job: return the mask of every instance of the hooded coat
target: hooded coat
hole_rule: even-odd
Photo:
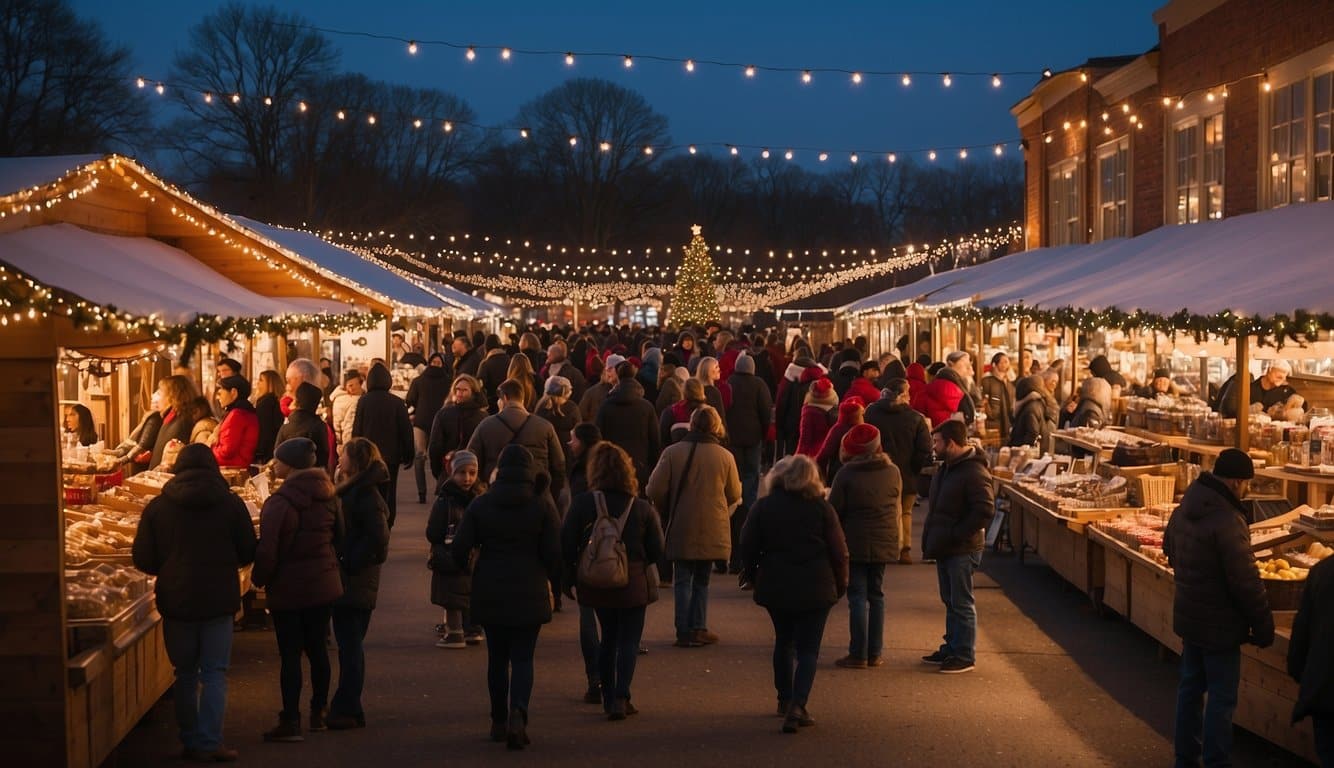
[[[1075,427],[1100,428],[1107,424],[1111,406],[1111,385],[1104,379],[1096,376],[1085,379],[1080,385],[1080,399],[1069,425]]]
[[[1299,609],[1293,624],[1287,659],[1287,671],[1300,685],[1298,697],[1292,716],[1293,723],[1311,714],[1334,716],[1334,656],[1329,651],[1334,645],[1334,558],[1327,558],[1310,570]]]
[[[488,399],[488,409],[490,413],[496,413],[499,407],[496,393],[500,384],[508,378],[509,355],[502,347],[487,352],[478,368],[477,377],[482,383],[484,396]]]
[[[599,410],[595,420],[604,440],[619,445],[630,457],[638,479],[646,479],[657,462],[661,449],[658,419],[653,406],[644,396],[644,390],[637,380],[627,378],[611,390]]]
[[[341,482],[336,488],[346,529],[339,555],[340,572],[344,591],[337,604],[342,607],[370,610],[375,609],[382,565],[387,559],[390,534],[388,523],[389,510],[383,495],[388,489],[389,471],[383,462],[375,462],[358,474]]]
[[[902,477],[907,479],[908,487],[915,493],[917,478],[930,460],[932,453],[930,431],[923,416],[906,404],[896,403],[883,398],[867,406],[863,421],[879,429],[882,449],[900,471]]]
[[[905,377],[909,383],[910,405],[913,409],[925,415],[924,406],[922,401],[927,385],[925,367],[916,362],[907,366]]]
[[[411,408],[411,426],[429,432],[435,417],[449,396],[453,378],[445,367],[428,365],[410,384],[405,400],[406,404]]]
[[[850,561],[854,563],[886,563],[898,560],[900,555],[899,524],[902,479],[898,469],[882,451],[867,455],[851,457],[843,464],[833,480],[829,499],[843,527]]]
[[[1016,446],[1038,445],[1040,449],[1047,450],[1050,443],[1051,434],[1055,426],[1059,408],[1055,401],[1046,390],[1041,376],[1026,376],[1018,380],[1015,389],[1016,401],[1007,445]]]
[[[336,550],[341,546],[344,530],[341,509],[334,485],[323,468],[316,468],[292,471],[277,490],[266,500],[261,513],[261,529],[252,576],[255,585],[266,588],[269,608],[275,611],[295,610],[331,604],[344,593]]]
[[[748,448],[761,445],[773,418],[772,410],[773,406],[768,386],[755,374],[735,372],[727,379],[732,393],[732,402],[726,413],[726,423],[730,445],[740,448]]]
[[[163,487],[162,492],[147,504],[141,516],[132,549],[133,563],[140,571],[156,577],[155,591],[158,611],[167,618],[195,621],[233,615],[240,609],[237,569],[253,562],[256,548],[255,530],[243,501],[231,491],[211,457],[202,457],[208,448],[189,446],[180,453],[175,474]]]
[[[484,626],[525,627],[548,623],[552,617],[550,583],[560,577],[559,515],[548,494],[545,475],[535,475],[530,466],[501,466],[493,485],[469,505],[457,530],[450,550],[455,563],[467,563],[474,549],[478,550],[474,567],[470,603],[471,620]]]
[[[1173,629],[1183,641],[1210,650],[1232,650],[1249,641],[1264,647],[1274,642],[1274,623],[1265,588],[1258,574],[1243,506],[1230,489],[1211,473],[1205,472],[1186,491],[1179,505],[1170,518],[1165,532],[1163,548],[1174,571]]]
[[[316,446],[316,467],[327,467],[329,463],[330,449],[327,424],[313,412],[298,408],[293,408],[286,422],[279,431],[272,448],[276,450],[277,446],[290,438],[303,437],[310,439]]]
[[[428,458],[430,470],[436,478],[440,478],[444,470],[443,460],[449,453],[466,447],[477,427],[486,416],[486,400],[478,391],[470,401],[460,404],[449,401],[437,414],[432,424],[428,442]]]
[[[879,399],[881,394],[880,388],[872,381],[859,373],[852,381],[840,400],[845,401],[849,398],[855,396],[860,398],[864,405],[869,405]]]
[[[985,543],[984,529],[994,517],[994,494],[991,476],[983,453],[975,448],[969,448],[954,460],[943,462],[932,479],[929,496],[929,509],[923,528],[922,554],[924,558],[935,559],[981,552]]]
[[[802,412],[806,395],[812,383],[824,375],[824,369],[809,357],[801,357],[787,367],[775,398],[775,416],[776,430],[780,438],[794,441],[800,435]]]
[[[968,394],[968,386],[956,371],[947,367],[942,369],[935,379],[928,384],[922,394],[922,406],[919,410],[928,418],[932,427],[937,426],[950,418],[957,411],[963,415],[965,423],[971,424],[975,418],[973,400]]]
[[[729,560],[731,548],[730,515],[742,498],[740,480],[733,455],[715,438],[692,430],[683,439],[664,450],[645,487],[645,493],[667,520],[666,553],[670,560]],[[692,450],[696,455],[690,460]]]
[[[405,402],[391,392],[392,376],[385,367],[377,365],[372,367],[367,375],[367,392],[358,400],[352,432],[353,436],[367,438],[376,444],[388,468],[395,470],[400,466],[409,466],[415,455],[412,425]]]
[[[441,483],[428,519],[426,537],[431,546],[429,564],[432,571],[431,588],[431,602],[443,608],[468,611],[470,598],[472,573],[470,560],[456,562],[450,549],[454,533],[457,529],[469,504],[480,495],[481,482],[466,491],[450,478]]]

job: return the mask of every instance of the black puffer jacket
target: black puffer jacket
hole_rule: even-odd
[[[726,414],[729,444],[738,448],[746,448],[761,445],[773,418],[773,405],[768,386],[755,374],[734,373],[727,379],[732,395],[732,403]]]
[[[832,606],[845,594],[849,577],[848,554],[844,533],[833,508],[822,498],[808,499],[778,487],[756,502],[749,512],[741,536],[742,561],[746,564],[747,579],[754,585],[754,600],[758,604],[782,613],[802,613]]]
[[[254,462],[264,464],[273,458],[278,433],[284,422],[280,401],[277,395],[271,393],[267,393],[256,400],[255,407],[259,422],[259,437]]]
[[[316,447],[316,467],[328,467],[330,452],[327,424],[314,413],[301,409],[292,409],[286,422],[279,430],[273,445],[270,446],[270,452],[276,451],[277,446],[290,438],[303,437],[310,439]]]
[[[1334,716],[1334,654],[1329,653],[1334,646],[1334,558],[1327,558],[1310,570],[1298,613],[1293,624],[1287,659],[1288,672],[1300,685],[1298,700],[1292,715],[1294,723],[1310,714]]]
[[[337,489],[343,512],[345,531],[339,554],[339,562],[344,591],[343,596],[336,602],[339,606],[368,610],[375,609],[380,579],[381,566],[387,559],[390,533],[388,522],[388,507],[383,497],[388,487],[388,468],[381,462],[376,462],[359,474],[340,483]]]
[[[133,546],[133,560],[136,568],[157,578],[155,589],[159,613],[169,618],[196,621],[236,614],[240,606],[237,570],[253,561],[256,545],[254,528],[244,503],[229,488],[214,462],[212,467],[181,468],[164,486],[160,495],[150,501],[142,514]]]
[[[488,402],[488,413],[495,414],[499,408],[497,394],[498,386],[505,381],[508,376],[508,370],[510,358],[504,349],[495,349],[488,352],[478,367],[477,378],[482,382],[483,392]]]
[[[1016,404],[1009,437],[1007,444],[1011,446],[1028,446],[1036,443],[1041,450],[1048,450],[1050,445],[1050,436],[1056,422],[1058,407],[1055,401],[1045,389],[1040,376],[1027,376],[1016,381]]]
[[[610,391],[599,409],[595,420],[604,440],[616,444],[628,453],[633,463],[637,477],[641,485],[647,482],[649,474],[657,463],[661,448],[658,418],[653,406],[644,396],[644,389],[637,380],[627,378]]]
[[[468,610],[471,590],[471,573],[470,562],[456,563],[450,550],[450,539],[460,523],[467,508],[477,496],[481,483],[475,483],[469,490],[458,487],[450,477],[440,485],[427,523],[426,536],[432,548],[428,564],[432,572],[431,587],[431,600],[433,604],[452,610]]]
[[[981,552],[984,547],[984,529],[994,517],[994,491],[985,456],[977,448],[972,448],[953,461],[943,462],[932,479],[929,496],[930,504],[923,530],[922,552],[925,558],[934,559]]]
[[[476,393],[473,399],[461,405],[449,401],[437,414],[432,424],[428,444],[429,468],[436,478],[440,478],[443,473],[443,461],[445,456],[454,451],[466,447],[475,429],[487,415],[485,399],[480,393]]]
[[[829,501],[837,513],[844,530],[850,561],[856,563],[885,563],[898,560],[900,553],[899,530],[900,500],[902,482],[899,470],[883,452],[865,456],[849,457],[836,474],[830,492]]]
[[[552,613],[549,583],[560,578],[559,514],[546,491],[547,476],[509,468],[501,468],[493,485],[468,506],[450,549],[456,563],[467,562],[473,549],[478,549],[470,601],[471,618],[476,624],[515,627],[533,626],[550,622]]]
[[[1169,521],[1164,538],[1164,550],[1174,571],[1175,587],[1172,628],[1184,641],[1211,650],[1234,649],[1249,641],[1266,647],[1274,640],[1274,624],[1265,588],[1258,575],[1242,505],[1224,484],[1207,471],[1189,487]]]
[[[435,417],[445,403],[450,393],[452,378],[449,371],[443,367],[428,365],[419,376],[411,382],[405,399],[408,406],[412,409],[411,420],[412,426],[429,432]]]
[[[376,365],[371,367],[367,377],[368,391],[358,400],[352,433],[354,437],[366,437],[376,444],[387,466],[395,469],[400,466],[409,466],[415,454],[412,426],[405,402],[391,392],[392,376],[384,366]]]
[[[882,449],[900,471],[901,477],[908,478],[908,488],[916,488],[916,478],[930,460],[932,452],[930,433],[924,417],[906,404],[898,404],[883,398],[868,406],[864,415],[864,421],[879,429]]]

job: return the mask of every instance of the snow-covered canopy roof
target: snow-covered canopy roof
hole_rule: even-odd
[[[87,301],[143,316],[153,315],[173,323],[185,323],[202,314],[223,317],[255,317],[302,313],[344,314],[356,308],[346,303],[310,298],[275,298],[258,295],[224,277],[189,254],[152,238],[115,236],[91,232],[71,224],[63,223],[28,228],[0,235],[0,259],[44,284],[74,294]]]

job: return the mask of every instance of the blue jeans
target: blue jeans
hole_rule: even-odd
[[[507,723],[510,708],[527,712],[534,682],[534,666],[533,662],[540,625],[518,627],[486,625],[485,629],[488,652],[488,670],[487,675],[491,706],[491,718],[493,723]]]
[[[365,678],[365,658],[363,644],[371,618],[372,610],[347,607],[334,607],[332,614],[332,624],[334,636],[338,647],[339,665],[339,679],[330,707],[330,714],[347,715],[361,719],[364,715],[361,699]]]
[[[598,618],[594,608],[579,604],[579,639],[581,652],[583,659],[586,678],[590,683],[600,678],[598,660],[599,646]]]
[[[222,730],[226,704],[227,678],[233,634],[233,617],[224,616],[213,619],[192,621],[164,618],[163,623],[165,649],[174,669],[175,678],[173,692],[180,739],[185,749],[206,752],[214,751],[222,747]]]
[[[612,702],[618,699],[629,701],[631,695],[630,688],[637,661],[639,645],[645,621],[646,606],[633,608],[596,609],[597,620],[601,630],[601,643],[598,652],[598,663],[604,708],[610,710]]]
[[[707,629],[707,613],[708,589],[713,561],[701,560],[676,560],[674,564],[674,578],[673,582],[675,617],[675,627],[678,638],[685,638],[695,631]]]
[[[881,656],[883,648],[884,600],[882,586],[885,563],[863,563],[855,562],[850,564],[850,577],[847,591],[850,634],[849,655],[861,659]]]
[[[939,652],[946,656],[951,656],[970,663],[975,662],[975,651],[977,619],[973,591],[973,573],[981,565],[982,552],[938,558],[936,562],[940,597],[946,608],[945,634]]]
[[[772,660],[773,664],[775,689],[779,700],[805,706],[812,688],[817,668],[819,652],[829,608],[823,608],[801,613],[777,612],[770,607],[769,612],[775,631],[775,642]]]
[[[1176,767],[1200,766],[1201,756],[1206,767],[1230,765],[1229,753],[1232,745],[1233,715],[1237,705],[1240,676],[1240,646],[1219,651],[1209,650],[1188,642],[1183,642],[1178,690],[1174,744]]]
[[[280,717],[283,721],[297,721],[300,717],[300,698],[302,687],[302,671],[301,658],[304,653],[310,664],[311,691],[310,711],[326,709],[331,670],[326,643],[331,617],[331,606],[325,605],[293,610],[273,611],[272,616],[280,657],[280,683],[283,707]]]

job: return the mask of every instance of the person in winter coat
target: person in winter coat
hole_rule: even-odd
[[[681,400],[683,396],[683,382],[674,375],[679,366],[679,360],[674,353],[664,353],[663,358],[657,382],[657,389],[658,393],[654,401],[655,412],[661,417],[662,412]]]
[[[350,370],[345,372],[342,386],[335,388],[331,396],[331,417],[337,439],[340,444],[345,443],[353,437],[352,432],[355,420],[356,407],[364,391],[365,379],[359,371]]]
[[[164,453],[169,443],[175,440],[183,444],[189,444],[194,421],[191,417],[190,403],[199,396],[191,380],[181,375],[172,375],[162,379],[159,384],[164,409],[162,426],[158,431],[148,463],[148,469],[156,469],[163,461]]]
[[[853,396],[841,402],[838,408],[838,418],[834,425],[829,429],[821,446],[814,458],[823,478],[827,478],[831,485],[834,477],[841,466],[841,446],[844,436],[854,427],[864,422],[864,405],[859,397]]]
[[[661,447],[659,422],[652,405],[644,396],[644,391],[637,378],[637,370],[632,362],[626,361],[617,366],[618,384],[609,393],[599,410],[595,421],[603,440],[619,446],[630,456],[638,487],[638,478],[646,478],[657,462]]]
[[[931,460],[932,440],[924,417],[910,406],[910,385],[908,380],[900,378],[890,381],[880,399],[868,406],[864,418],[866,423],[877,428],[883,450],[900,471],[901,481],[899,528],[900,551],[898,562],[905,565],[911,564],[912,513],[917,497],[917,481],[922,471]]]
[[[428,463],[439,484],[442,475],[448,474],[444,459],[452,452],[465,448],[477,427],[486,416],[486,402],[479,382],[472,376],[461,374],[454,378],[449,399],[434,419],[428,443]]]
[[[700,357],[695,377],[703,383],[707,402],[715,409],[724,420],[724,425],[726,428],[726,413],[732,402],[732,394],[729,385],[720,378],[721,371],[719,362],[715,357]]]
[[[1182,640],[1174,745],[1177,765],[1213,765],[1227,765],[1232,741],[1232,717],[1237,703],[1242,644],[1267,647],[1274,642],[1274,623],[1265,588],[1256,569],[1242,498],[1246,496],[1255,468],[1249,455],[1236,449],[1225,449],[1217,458],[1212,471],[1204,473],[1188,487],[1165,530],[1163,549],[1175,573],[1173,629]]]
[[[713,562],[729,560],[731,544],[729,517],[742,496],[735,460],[724,446],[725,434],[720,417],[710,406],[702,405],[691,416],[689,433],[679,442],[664,450],[648,481],[646,494],[667,520],[666,558],[673,561],[676,643],[677,647],[697,647],[718,642],[718,636],[707,629],[708,586]]]
[[[572,364],[568,358],[568,350],[564,342],[557,340],[548,347],[547,354],[547,364],[545,373],[548,378],[555,376],[562,376],[570,382],[571,388],[570,400],[578,405],[588,387],[587,381],[577,365]]]
[[[254,463],[266,465],[273,457],[273,450],[277,443],[277,435],[283,424],[285,419],[279,398],[283,395],[285,385],[276,371],[266,370],[260,373],[254,393],[256,397],[255,408],[259,424],[259,434]]]
[[[761,496],[749,514],[741,537],[746,580],[754,586],[753,600],[768,610],[776,634],[772,657],[778,713],[784,716],[782,730],[788,734],[815,723],[806,708],[817,670],[818,655],[829,610],[847,591],[849,577],[848,546],[834,509],[825,500],[817,469],[809,458],[798,455],[780,459],[765,478]]]
[[[857,397],[866,405],[879,399],[881,388],[875,383],[881,375],[880,364],[876,361],[872,360],[860,364],[859,375],[852,380],[847,390],[841,395],[841,399],[845,401],[853,397]]]
[[[644,389],[644,398],[652,404],[656,403],[657,398],[660,393],[659,384],[663,353],[659,347],[649,347],[642,356],[642,363],[636,378]]]
[[[304,381],[296,390],[292,408],[286,422],[279,431],[274,447],[292,438],[303,437],[310,439],[316,447],[317,459],[316,466],[322,468],[329,466],[329,455],[330,448],[327,425],[316,413],[322,394],[318,387]]]
[[[1051,434],[1055,426],[1059,411],[1059,407],[1045,386],[1042,377],[1037,375],[1020,378],[1015,385],[1016,401],[1010,428],[1009,438],[1005,444],[1012,446],[1024,446],[1037,445],[1040,451],[1050,450]]]
[[[656,512],[651,504],[637,497],[639,489],[630,455],[609,441],[593,446],[589,460],[589,491],[576,497],[562,527],[562,552],[565,569],[566,594],[577,600],[581,610],[586,606],[595,611],[602,641],[597,653],[598,683],[604,711],[609,720],[620,720],[638,711],[631,700],[631,689],[647,606],[656,594],[657,569],[649,570],[663,555],[664,546],[662,529]],[[629,578],[625,587],[601,588],[577,583],[577,564],[598,520],[602,514],[619,522],[620,537],[625,549]]]
[[[471,590],[471,561],[456,563],[450,550],[454,535],[468,505],[485,491],[486,485],[479,478],[477,456],[464,448],[450,453],[444,482],[439,485],[426,529],[426,537],[432,546],[428,564],[432,572],[431,585],[431,602],[444,610],[443,630],[435,646],[448,649],[461,649],[481,643],[482,633],[469,619],[469,601]]]
[[[488,401],[488,412],[494,415],[499,409],[496,392],[499,385],[508,378],[509,356],[503,347],[499,337],[493,333],[486,337],[485,344],[485,355],[478,367],[477,378],[482,382],[482,390]]]
[[[250,383],[243,376],[230,376],[218,381],[216,389],[216,397],[220,406],[225,409],[226,415],[217,430],[212,452],[220,467],[231,468],[248,468],[254,460],[259,438],[259,420],[254,407],[248,399],[251,391]]]
[[[852,428],[841,441],[840,452],[842,467],[833,479],[829,501],[838,515],[846,538],[851,566],[848,590],[850,639],[848,655],[835,662],[840,667],[858,669],[880,666],[883,647],[884,609],[883,577],[886,563],[897,561],[900,555],[899,520],[902,482],[899,470],[882,450],[879,431],[873,425],[861,424]]]
[[[914,362],[906,367],[905,378],[909,381],[910,401],[910,406],[915,410],[925,416],[923,399],[928,382],[927,381],[926,367],[918,362]]]
[[[352,432],[353,437],[365,437],[375,443],[389,471],[389,486],[385,491],[385,499],[389,512],[388,523],[391,529],[396,521],[396,507],[397,485],[400,467],[407,468],[414,461],[415,449],[411,421],[407,407],[403,400],[391,392],[392,376],[386,367],[377,363],[371,367],[367,376],[368,390],[357,403]]]
[[[491,706],[491,739],[506,742],[509,749],[523,749],[529,742],[526,730],[533,679],[533,657],[540,627],[553,618],[549,584],[559,580],[560,550],[558,513],[547,492],[545,475],[537,472],[532,455],[520,444],[511,444],[500,451],[495,482],[467,508],[450,549],[455,563],[466,563],[477,549],[470,603],[473,620],[485,627],[488,652],[488,684]]]
[[[340,478],[336,490],[341,506],[345,529],[339,560],[344,593],[334,604],[332,610],[332,626],[339,654],[339,681],[331,702],[327,725],[331,730],[342,730],[364,727],[366,723],[361,697],[365,679],[365,657],[363,645],[377,598],[381,566],[387,558],[389,543],[388,508],[382,495],[388,486],[388,470],[373,443],[367,439],[354,437],[340,448],[338,470]]]
[[[1080,382],[1078,402],[1068,424],[1072,428],[1084,427],[1096,429],[1110,423],[1108,419],[1111,412],[1112,398],[1111,386],[1105,379],[1094,376]],[[1071,452],[1077,456],[1087,455],[1082,449],[1075,448]]]
[[[572,386],[566,377],[556,375],[548,378],[544,386],[544,394],[536,403],[534,414],[550,422],[555,430],[558,440],[563,447],[567,447],[573,427],[579,423],[578,405],[571,400]],[[567,466],[569,459],[569,451],[565,451]]]
[[[829,377],[840,400],[844,398],[859,375],[862,362],[860,353],[854,348],[848,348],[837,353],[830,364],[831,370]]]
[[[932,480],[928,513],[923,528],[922,552],[924,558],[935,560],[942,602],[947,610],[944,642],[937,651],[922,658],[924,662],[940,665],[940,671],[951,675],[974,670],[977,620],[973,591],[973,574],[980,565],[985,540],[984,529],[994,516],[994,491],[984,452],[968,444],[966,424],[956,420],[947,420],[933,430],[933,449],[942,462]]]
[[[326,644],[333,604],[343,593],[337,550],[342,545],[343,521],[336,490],[327,473],[316,464],[316,446],[309,438],[299,437],[283,442],[275,448],[274,474],[285,482],[266,500],[261,513],[260,534],[252,577],[254,585],[265,588],[281,660],[280,679],[283,706],[277,726],[264,734],[265,741],[292,742],[303,740],[300,713],[302,682],[301,658],[304,653],[310,666],[311,692],[308,729],[324,730],[331,672]]]
[[[191,401],[186,408],[194,422],[192,426],[188,443],[204,444],[211,447],[216,439],[216,433],[219,423],[213,412],[213,408],[206,397],[200,395]]]
[[[971,362],[967,352],[954,351],[947,358],[946,365],[926,387],[922,395],[922,411],[933,428],[948,420],[956,412],[961,413],[966,424],[972,424],[975,417],[974,403],[969,394],[971,378]]]
[[[232,621],[240,607],[236,570],[253,562],[256,546],[254,530],[244,503],[232,493],[208,447],[190,444],[181,450],[174,467],[175,474],[146,506],[140,518],[132,550],[135,568],[155,577],[156,608],[163,618],[164,647],[175,671],[173,694],[179,731],[186,759],[215,762],[234,761],[238,753],[222,744],[223,717],[226,707],[226,672],[229,665],[233,632]]]
[[[1334,662],[1328,650],[1334,647],[1334,558],[1327,558],[1310,570],[1299,608],[1293,624],[1287,659],[1287,670],[1300,687],[1292,718],[1294,723],[1308,716],[1312,717],[1317,755],[1323,765],[1334,765],[1334,678],[1331,674],[1331,666]]]
[[[603,702],[598,661],[599,640],[596,613],[592,607],[579,604],[579,639],[588,687],[583,698],[586,703],[594,704]],[[569,444],[570,454],[569,494],[572,499],[588,491],[588,465],[592,448],[603,441],[600,432],[594,424],[583,422],[574,427]]]
[[[692,332],[684,331],[679,336],[677,340],[677,346],[673,351],[680,360],[680,366],[689,367],[692,358],[697,358],[699,353],[696,347],[696,341],[695,336]]]
[[[689,430],[690,417],[697,408],[707,404],[703,384],[697,379],[687,379],[681,387],[682,398],[660,414],[658,423],[660,444],[665,447],[682,439]]]
[[[838,399],[831,380],[822,377],[813,383],[806,395],[801,413],[798,442],[796,450],[798,454],[814,458],[818,454],[827,434],[837,419],[838,413]]]
[[[457,334],[451,342],[450,351],[451,361],[450,369],[456,377],[460,375],[476,376],[481,360],[480,352],[471,345],[466,335],[458,331]]]
[[[1017,394],[1016,385],[1009,380],[1011,365],[1010,358],[1004,353],[998,352],[991,358],[991,370],[981,379],[980,386],[983,397],[983,409],[987,416],[988,427],[998,430],[1002,444],[1006,444],[1011,428],[1011,419]]]
[[[619,381],[614,368],[626,360],[619,355],[612,355],[607,358],[607,366],[601,371],[599,381],[587,389],[579,403],[580,421],[595,422],[598,411],[610,391]]]
[[[736,357],[733,374],[727,380],[732,393],[732,403],[727,414],[729,445],[736,463],[742,487],[742,501],[732,516],[731,526],[733,555],[729,570],[734,573],[740,573],[740,533],[744,525],[747,512],[754,503],[757,495],[760,478],[763,445],[773,420],[772,399],[769,387],[756,375],[756,357],[743,353]]]
[[[778,450],[782,455],[790,455],[796,452],[800,433],[801,416],[806,396],[812,384],[824,376],[825,371],[807,354],[799,356],[787,366],[778,386],[778,391],[775,397],[775,419]]]
[[[466,448],[478,456],[481,476],[489,481],[504,448],[510,445],[519,445],[527,448],[538,473],[547,478],[542,491],[551,494],[553,503],[559,497],[565,481],[564,449],[559,442],[554,427],[544,419],[532,417],[522,405],[522,388],[519,382],[507,379],[499,388],[500,412],[483,420],[478,426]]]
[[[881,355],[879,362],[880,374],[873,383],[879,389],[885,389],[890,382],[897,378],[907,378],[907,370],[903,362],[894,353],[886,353]]]
[[[150,401],[150,409],[131,433],[114,451],[123,461],[129,463],[133,473],[144,471],[147,467],[157,435],[162,426],[163,412],[161,389],[154,391]]]
[[[452,383],[451,372],[445,368],[445,358],[439,353],[434,353],[429,357],[427,367],[410,383],[405,401],[410,410],[414,447],[413,467],[419,503],[425,503],[429,436],[436,416],[446,403]]]

